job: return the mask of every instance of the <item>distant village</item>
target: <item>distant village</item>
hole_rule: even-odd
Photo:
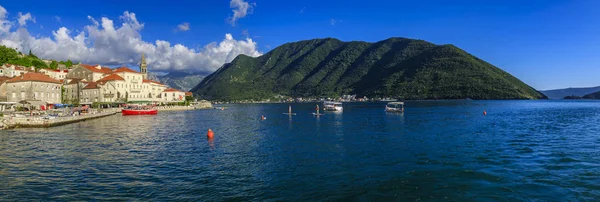
[[[144,103],[159,104],[180,103],[192,96],[192,92],[185,92],[171,88],[164,84],[148,79],[147,65],[144,55],[142,55],[139,72],[124,66],[114,69],[98,65],[76,64],[69,68],[60,63],[57,69],[39,69],[10,64],[3,64],[0,68],[0,112],[16,104],[26,104],[43,108],[58,105],[90,105],[97,103],[108,105],[123,103]],[[51,61],[43,61],[48,63]]]

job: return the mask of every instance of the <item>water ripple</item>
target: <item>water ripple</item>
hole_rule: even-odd
[[[299,115],[291,117],[283,116],[289,105],[279,104],[230,105],[226,110],[165,112],[155,116],[116,116],[47,129],[22,129],[0,132],[0,197],[0,201],[88,201],[92,200],[141,201],[220,201],[224,200],[257,201],[312,201],[317,200],[410,201],[592,201],[600,198],[600,125],[600,102],[528,101],[426,101],[408,103],[404,114],[383,113],[383,103],[346,103],[344,113],[330,113],[318,118],[311,116],[314,104],[294,104],[293,108]],[[207,142],[205,134],[208,127],[215,131],[216,139]],[[268,116],[267,120],[261,121],[260,115]],[[488,112],[487,116],[481,115],[483,110]]]

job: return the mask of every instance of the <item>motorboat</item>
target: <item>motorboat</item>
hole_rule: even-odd
[[[340,102],[324,101],[323,104],[323,110],[326,111],[341,111],[343,110],[342,103]]]
[[[157,109],[154,109],[148,106],[140,106],[130,105],[122,109],[122,115],[155,115],[159,112],[158,111]]]
[[[402,102],[390,102],[386,104],[385,111],[388,112],[404,112],[404,103]]]

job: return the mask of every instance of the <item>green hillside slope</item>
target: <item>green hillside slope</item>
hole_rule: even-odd
[[[353,94],[370,97],[391,97],[405,99],[545,99],[545,96],[506,72],[452,45],[436,45],[425,41],[402,38],[392,38],[375,43],[359,42],[343,42],[337,39],[325,38],[284,44],[257,58],[241,55],[204,79],[199,85],[192,89],[195,94],[207,99],[218,100],[234,100],[271,98],[276,95],[283,95],[297,97],[334,97],[346,94]]]

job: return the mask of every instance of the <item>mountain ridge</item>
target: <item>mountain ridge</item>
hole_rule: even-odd
[[[300,97],[329,96],[339,96],[345,94],[352,94],[370,96],[388,96],[406,99],[545,99],[545,96],[511,75],[451,44],[437,45],[426,41],[398,37],[394,37],[373,43],[358,41],[345,42],[332,38],[325,38],[286,43],[261,56],[254,58],[241,54],[231,62],[224,65],[193,88],[192,92],[207,99],[230,100],[267,98],[277,95]]]
[[[170,72],[170,73],[163,75],[154,75],[153,78],[159,82],[166,84],[172,88],[173,88],[187,92],[188,91],[197,85],[205,77],[201,75],[202,74],[187,72]]]
[[[547,90],[539,91],[546,95],[549,99],[561,99],[567,96],[575,96],[582,97],[588,94],[594,93],[600,91],[600,86],[595,86],[597,87],[574,87],[559,89]]]

